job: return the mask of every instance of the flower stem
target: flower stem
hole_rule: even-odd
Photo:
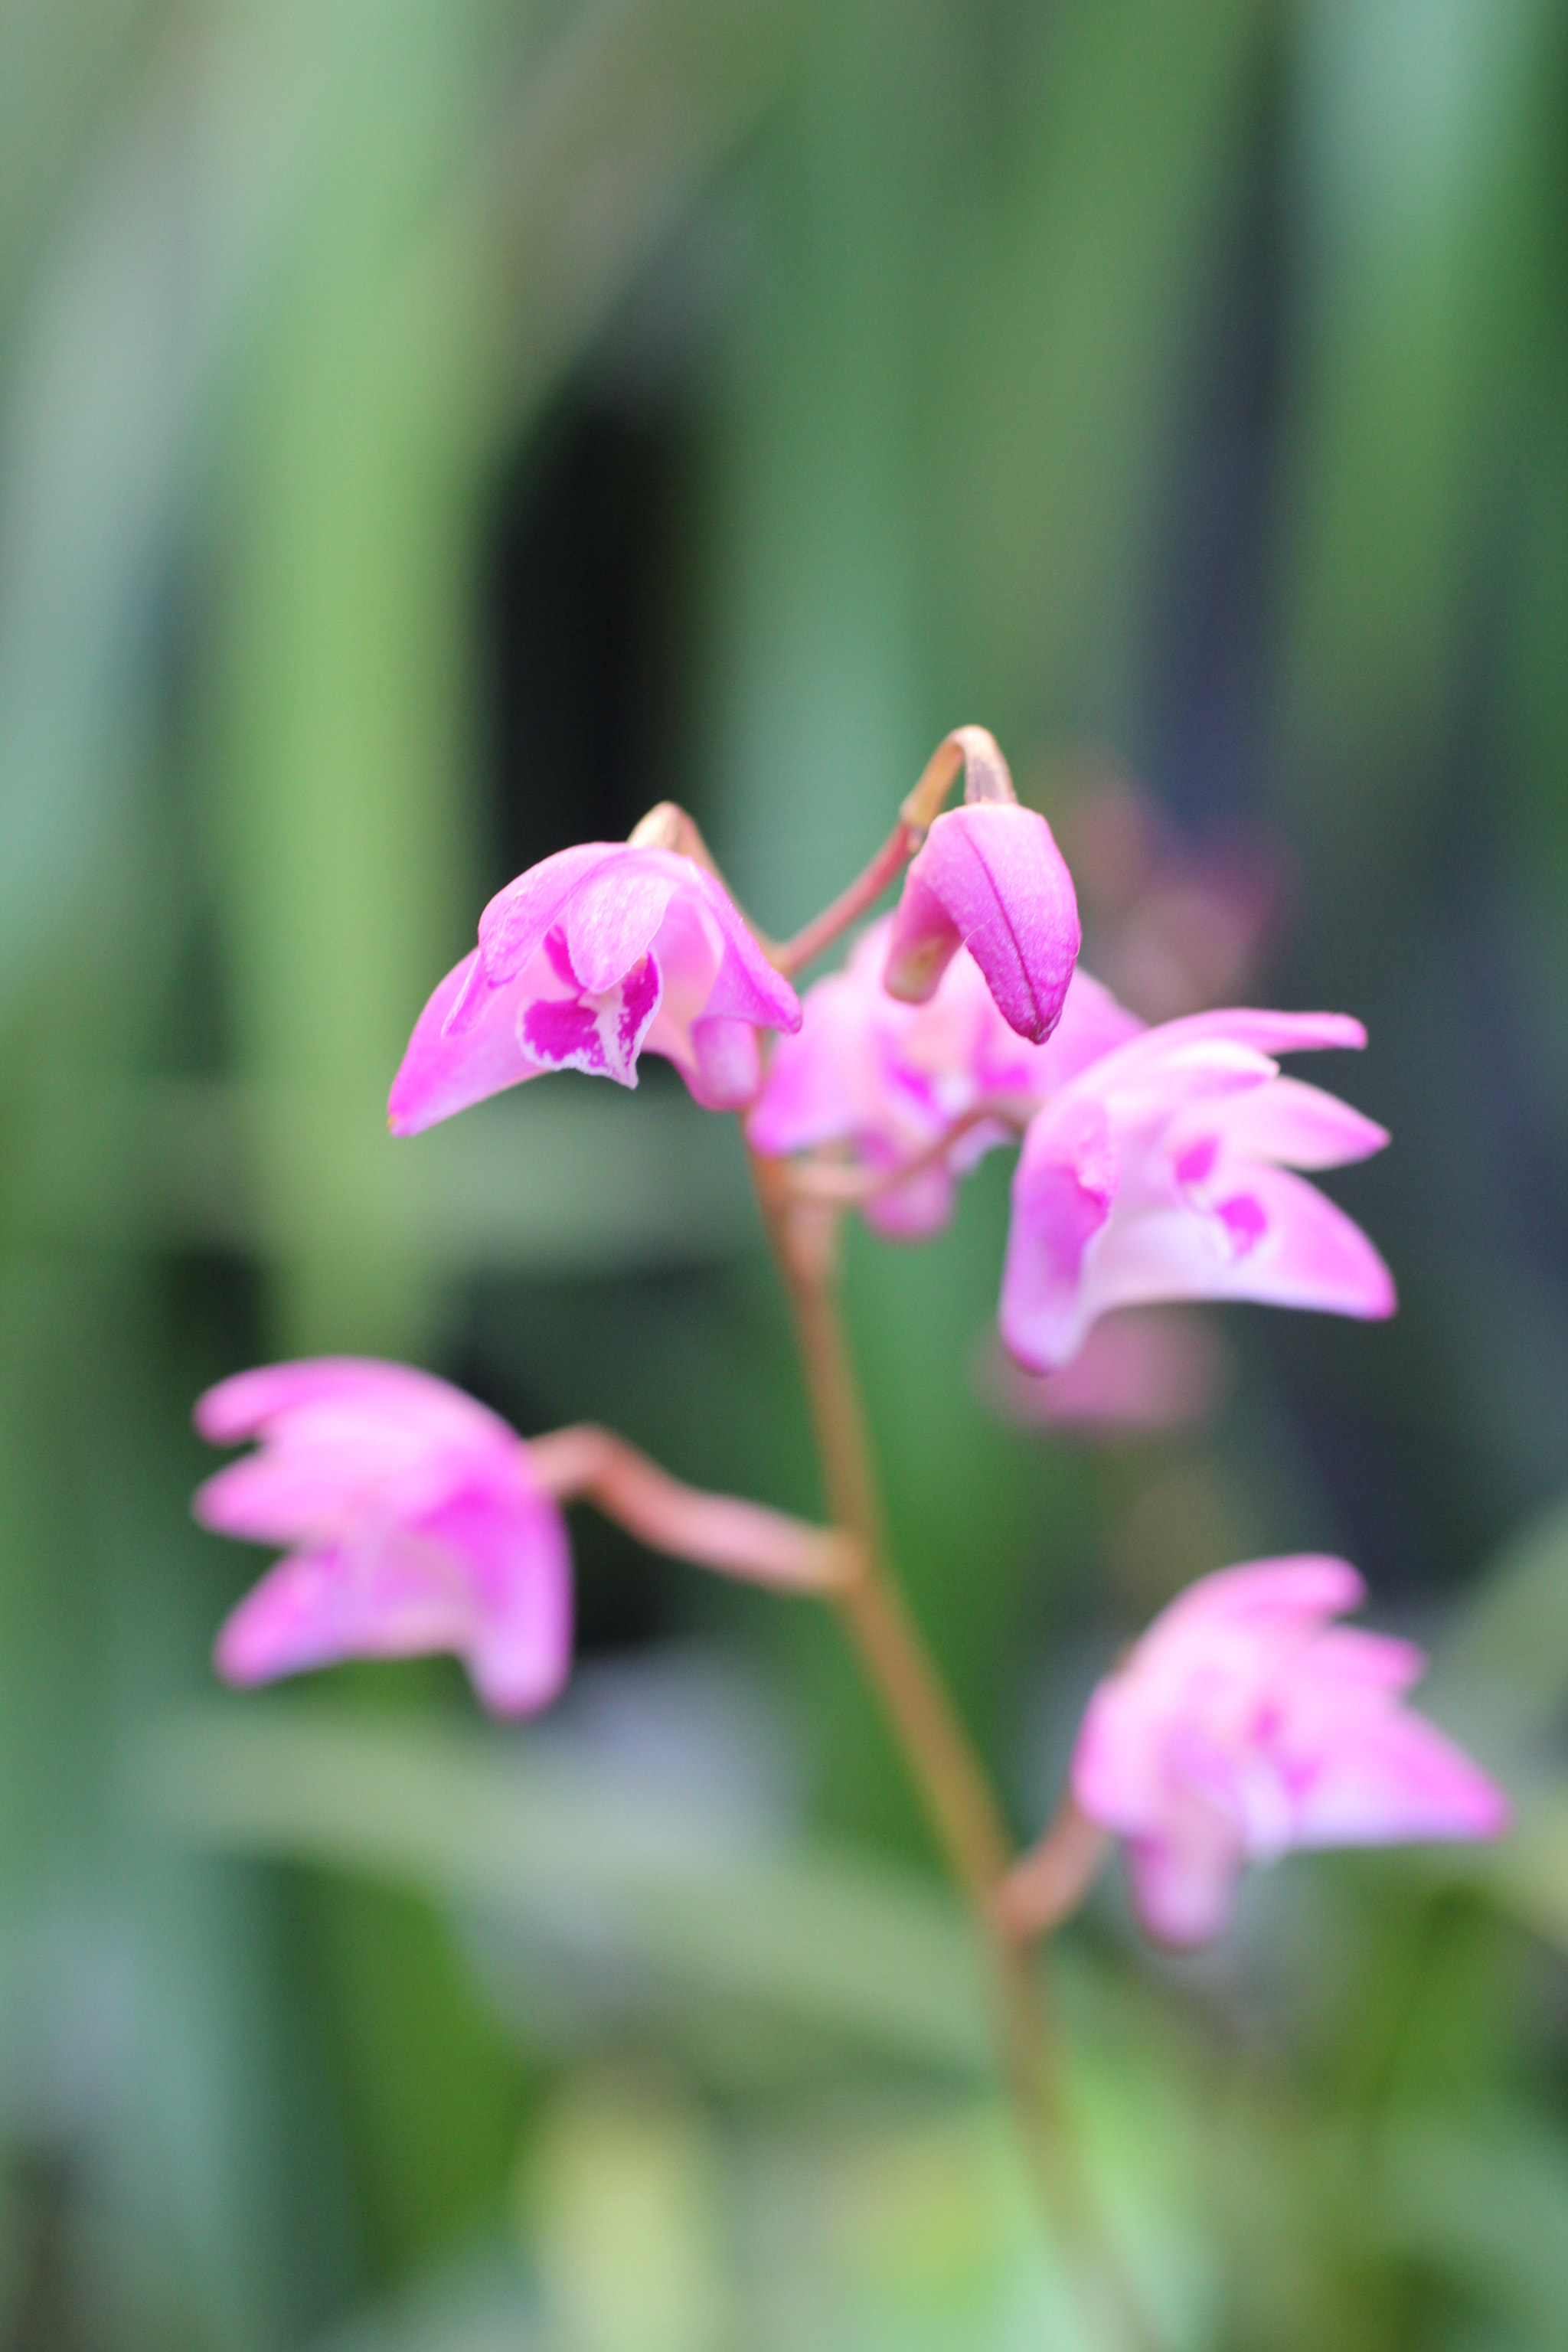
[[[658,1550],[783,1591],[823,1594],[836,1588],[856,1570],[858,1553],[853,1538],[838,1530],[821,1530],[757,1504],[694,1489],[674,1479],[627,1442],[595,1424],[574,1424],[530,1440],[525,1452],[534,1478],[559,1503],[584,1496],[629,1532]]]
[[[1142,2352],[1150,2338],[1079,2167],[1061,2101],[1054,2042],[1026,1942],[1011,1931],[1000,1895],[1014,1864],[1014,1844],[988,1777],[913,1619],[890,1565],[868,1434],[837,1297],[833,1252],[840,1211],[793,1192],[786,1163],[752,1153],[752,1171],[765,1226],[791,1302],[830,1515],[855,1544],[856,1569],[829,1591],[890,1720],[942,1853],[967,1901],[987,1950],[1001,2067],[1047,2219],[1054,2224],[1096,2343],[1121,2352]]]
[[[938,747],[913,789],[904,800],[890,835],[859,875],[831,905],[787,941],[777,945],[764,943],[771,961],[784,976],[793,976],[823,953],[877,898],[922,845],[961,770],[965,777],[965,800],[1012,803],[1016,797],[1007,764],[994,737],[984,728],[967,726],[952,730]]]

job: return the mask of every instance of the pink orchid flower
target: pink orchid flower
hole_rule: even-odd
[[[207,1391],[195,1409],[197,1430],[216,1444],[260,1439],[259,1450],[221,1470],[197,1491],[193,1508],[202,1524],[225,1534],[291,1548],[230,1616],[217,1639],[216,1667],[227,1681],[247,1685],[347,1659],[451,1651],[463,1659],[481,1701],[497,1714],[521,1714],[543,1706],[559,1689],[570,1662],[572,1612],[570,1557],[563,1516],[533,1475],[527,1448],[505,1423],[448,1383],[403,1366],[374,1360],[328,1358],[285,1363],[237,1375]]]
[[[1008,1027],[1035,1045],[1044,1044],[1059,1020],[1082,940],[1072,879],[1043,815],[1011,801],[979,800],[937,816],[908,870],[889,942],[883,984],[890,995],[913,1003],[928,1002],[960,949],[967,947]]]
[[[1507,1829],[1510,1811],[1504,1793],[1437,1728],[1399,1703],[1426,1663],[1411,1644],[1327,1622],[1361,1603],[1365,1590],[1356,1570],[1339,1559],[1303,1555],[1233,1566],[1198,1580],[1164,1611],[1092,1696],[1070,1768],[1073,1795],[1081,1815],[1123,1840],[1138,1916],[1154,1939],[1178,1948],[1209,1942],[1226,1927],[1243,1866],[1275,1860],[1288,1850],[1494,1837]]]
[[[918,1156],[991,1098],[1044,1102],[1085,1066],[1140,1032],[1141,1024],[1081,970],[1073,971],[1053,1035],[1043,1046],[1023,1041],[1002,1015],[972,954],[962,948],[952,957],[930,1001],[919,1006],[892,999],[881,984],[894,924],[886,917],[861,934],[845,968],[807,991],[800,1031],[778,1042],[763,1093],[748,1118],[748,1137],[756,1150],[773,1156],[847,1142],[868,1172],[882,1174]],[[877,1229],[891,1237],[921,1238],[940,1229],[951,1217],[958,1178],[992,1148],[1011,1139],[1012,1129],[997,1119],[970,1126],[950,1150],[907,1180],[867,1199],[863,1213]]]
[[[638,1055],[645,1047],[672,1060],[699,1103],[714,1109],[742,1108],[754,1098],[762,1079],[756,1030],[798,1028],[802,1013],[795,990],[772,966],[721,883],[692,858],[668,847],[623,843],[579,845],[543,860],[497,894],[480,916],[478,948],[438,984],[419,1019],[390,1094],[393,1133],[409,1136],[505,1087],[551,1070],[575,1068],[635,1087]]]
[[[1029,1124],[1013,1184],[1013,1213],[1002,1292],[1001,1331],[1009,1351],[1029,1369],[1047,1372],[1071,1360],[1096,1318],[1112,1308],[1185,1298],[1246,1299],[1378,1319],[1394,1311],[1393,1279],[1371,1243],[1346,1215],[1291,1170],[1328,1168],[1362,1159],[1387,1143],[1386,1130],[1325,1092],[1279,1074],[1274,1053],[1364,1044],[1364,1030],[1348,1016],[1226,1010],[1184,1017],[1149,1030],[1093,1062],[1062,1087]]]

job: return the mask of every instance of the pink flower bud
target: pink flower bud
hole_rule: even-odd
[[[967,946],[1006,1023],[1020,1035],[1038,1045],[1048,1037],[1058,1021],[1082,936],[1072,880],[1043,815],[1010,802],[981,801],[939,815],[908,870],[884,971],[884,986],[896,999],[917,1003],[929,1001],[959,946]]]
[[[1437,1728],[1399,1703],[1426,1665],[1422,1653],[1405,1643],[1328,1622],[1365,1597],[1358,1573],[1342,1559],[1302,1555],[1233,1566],[1198,1580],[1166,1609],[1091,1698],[1072,1759],[1072,1795],[1082,1815],[1123,1840],[1138,1915],[1152,1937],[1171,1947],[1200,1946],[1224,1931],[1242,1869],[1297,1849],[1499,1836],[1510,1820],[1504,1793]]]
[[[221,1470],[197,1491],[193,1507],[199,1521],[220,1533],[290,1548],[232,1613],[219,1634],[215,1661],[226,1680],[247,1685],[354,1657],[390,1657],[447,1650],[463,1658],[481,1701],[497,1714],[521,1714],[543,1706],[558,1690],[570,1663],[572,1604],[569,1548],[562,1514],[533,1475],[527,1448],[504,1422],[445,1381],[396,1364],[355,1359],[314,1359],[241,1373],[206,1392],[195,1409],[197,1430],[216,1444],[259,1438],[259,1450]]]

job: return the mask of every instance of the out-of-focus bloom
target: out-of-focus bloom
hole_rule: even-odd
[[[259,1450],[221,1470],[197,1491],[193,1508],[203,1524],[226,1535],[291,1547],[226,1622],[216,1648],[217,1669],[229,1682],[249,1684],[353,1657],[388,1657],[449,1650],[463,1659],[481,1701],[497,1713],[518,1714],[543,1706],[558,1690],[570,1663],[572,1604],[569,1549],[563,1516],[535,1478],[525,1444],[501,1419],[444,1381],[400,1365],[356,1359],[316,1359],[264,1368],[231,1378],[206,1392],[195,1411],[197,1430],[216,1444],[259,1439]]]
[[[1026,1370],[991,1337],[977,1374],[984,1395],[1005,1416],[1022,1426],[1051,1429],[1087,1440],[1110,1442],[1192,1425],[1208,1417],[1230,1383],[1230,1355],[1215,1326],[1195,1309],[1178,1307],[1128,1308],[1096,1324],[1072,1361],[1048,1375]]]
[[[734,1110],[753,1100],[761,1081],[757,1028],[796,1029],[802,1013],[794,989],[772,966],[721,885],[691,857],[665,847],[625,843],[582,845],[549,857],[517,878],[490,901],[480,919],[478,948],[440,982],[421,1014],[392,1089],[389,1108],[393,1132],[408,1136],[520,1080],[570,1067],[636,1086],[637,1055],[646,1047],[672,1060],[696,1098],[707,1108]]]
[[[1237,1002],[1254,978],[1269,936],[1278,928],[1289,897],[1289,861],[1282,845],[1256,827],[1222,826],[1195,840],[1184,836],[1156,800],[1115,772],[1101,774],[1065,810],[1060,829],[1079,891],[1089,960],[1122,1002],[1153,1023]]]
[[[748,1119],[748,1136],[756,1150],[778,1156],[831,1144],[847,1144],[869,1174],[882,1174],[916,1157],[988,1099],[1042,1103],[1095,1060],[1138,1034],[1141,1024],[1081,971],[1073,971],[1055,1032],[1043,1046],[1027,1044],[1004,1019],[973,956],[962,948],[952,956],[930,1002],[919,1006],[893,1000],[881,984],[893,920],[884,918],[860,936],[845,968],[808,990],[799,1032],[778,1041],[763,1093]],[[958,1178],[1014,1130],[998,1120],[984,1120],[968,1129],[946,1153],[904,1182],[868,1198],[863,1213],[883,1234],[914,1239],[936,1232],[951,1216]]]
[[[1072,1758],[1072,1794],[1081,1814],[1124,1841],[1135,1903],[1143,1926],[1155,1939],[1176,1948],[1205,1943],[1224,1930],[1244,1864],[1272,1861],[1291,1849],[1494,1837],[1509,1825],[1509,1802],[1496,1785],[1434,1726],[1399,1704],[1426,1662],[1411,1644],[1327,1622],[1364,1599],[1362,1578],[1342,1559],[1300,1555],[1232,1567],[1201,1580],[1167,1608],[1093,1696]]]
[[[939,815],[909,867],[889,943],[883,983],[891,995],[908,1003],[927,1003],[961,947],[966,946],[1010,1029],[1037,1045],[1048,1038],[1061,1015],[1081,941],[1076,895],[1070,876],[1043,815],[1010,802],[980,801]]]
[[[1395,1303],[1392,1278],[1369,1240],[1346,1215],[1291,1170],[1328,1168],[1366,1157],[1389,1140],[1384,1129],[1331,1095],[1279,1074],[1273,1053],[1365,1044],[1362,1025],[1346,1016],[1226,1010],[1163,1024],[1097,1059],[1063,1087],[1029,1125],[1013,1184],[1013,1213],[1002,1293],[1001,1330],[1007,1348],[1026,1367],[1047,1372],[1068,1362],[1098,1317],[1115,1307],[1186,1298],[1239,1298],[1373,1318],[1390,1315]]]

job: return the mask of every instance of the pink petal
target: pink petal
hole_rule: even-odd
[[[1001,1327],[1004,1342],[1018,1360],[1036,1370],[1052,1370],[1074,1352],[1081,1336],[1079,1277],[1086,1251],[1110,1214],[1119,1180],[1119,1158],[1105,1112],[1092,1098],[1071,1102],[1054,1118],[1048,1114],[1035,1122],[1028,1131],[1013,1181],[1013,1209],[1002,1287]]]
[[[645,864],[660,854],[627,849],[613,862],[607,861],[577,887],[565,908],[564,924],[566,952],[572,972],[582,991],[599,997],[617,988],[647,953],[663,921],[671,896],[685,877],[662,863]],[[669,859],[669,866],[689,867],[689,861]]]
[[[247,1685],[356,1657],[399,1657],[446,1650],[464,1657],[481,1701],[497,1713],[532,1711],[555,1695],[567,1670],[571,1643],[570,1570],[564,1527],[555,1507],[542,1497],[501,1497],[460,1494],[419,1521],[325,1550],[296,1553],[276,1565],[231,1615],[219,1635],[215,1662],[225,1679]]]
[[[1109,991],[1079,965],[1072,973],[1057,1028],[1043,1046],[1037,1048],[1030,1065],[1029,1085],[1044,1099],[1095,1063],[1142,1033],[1145,1024],[1121,1005]]]
[[[617,982],[595,995],[585,991],[574,998],[538,994],[523,1003],[517,1019],[525,1049],[542,1066],[556,1070],[570,1068],[608,1077],[627,1087],[636,1088],[637,1055],[661,1005],[662,976],[656,957],[648,953]]]
[[[957,1181],[950,1163],[938,1161],[905,1181],[872,1197],[863,1205],[866,1223],[885,1237],[904,1242],[928,1238],[943,1229],[952,1219],[956,1202]]]
[[[1178,1643],[1196,1651],[1217,1635],[1263,1637],[1272,1643],[1282,1631],[1296,1638],[1325,1621],[1360,1606],[1366,1595],[1363,1580],[1350,1563],[1335,1556],[1307,1554],[1275,1557],[1239,1564],[1209,1573],[1182,1591],[1153,1622],[1137,1645],[1135,1660]]]
[[[399,1531],[369,1556],[352,1545],[320,1552],[293,1554],[275,1565],[231,1614],[218,1635],[214,1662],[224,1679],[246,1685],[357,1657],[397,1657],[466,1647],[475,1630],[472,1602],[453,1566]]]
[[[1392,1277],[1375,1249],[1358,1226],[1314,1187],[1288,1171],[1244,1162],[1211,1216],[1184,1205],[1131,1216],[1107,1234],[1092,1266],[1093,1310],[1185,1298],[1242,1299],[1379,1320],[1394,1313],[1396,1301]]]
[[[722,955],[707,1000],[706,1012],[714,1017],[743,1020],[763,1027],[794,1033],[802,1025],[802,1005],[793,986],[768,961],[755,937],[721,884],[700,866],[691,866],[692,887],[717,926],[722,941]]]
[[[481,1703],[494,1713],[513,1716],[534,1711],[555,1696],[565,1678],[571,1659],[573,1607],[569,1546],[560,1510],[543,1497],[496,1508],[488,1498],[460,1496],[428,1522],[430,1530],[461,1554],[474,1593],[474,1626],[462,1652]]]
[[[1358,1703],[1402,1695],[1420,1679],[1427,1665],[1426,1655],[1416,1644],[1355,1627],[1328,1626],[1319,1633],[1302,1653],[1292,1672],[1291,1719],[1300,1722],[1308,1705],[1319,1704],[1327,1714],[1342,1715],[1349,1698]]]
[[[960,944],[967,945],[1008,1025],[1037,1044],[1057,1026],[1082,936],[1071,879],[1044,818],[1036,812],[1009,804],[980,803],[939,815],[909,869],[896,918],[883,984],[891,995],[917,1003],[930,998]]]
[[[1113,1113],[1119,1129],[1131,1129],[1157,1119],[1163,1123],[1187,1105],[1205,1105],[1187,1114],[1192,1126],[1215,1125],[1218,1114],[1205,1107],[1262,1089],[1279,1079],[1278,1066],[1270,1057],[1228,1038],[1172,1040],[1159,1054],[1144,1050],[1148,1038],[1141,1038],[1091,1064],[1073,1084],[1072,1093],[1102,1100]]]
[[[1511,1810],[1502,1790],[1433,1725],[1406,1708],[1392,1707],[1345,1724],[1316,1759],[1297,1804],[1293,1843],[1305,1847],[1488,1838],[1501,1834],[1509,1826]]]
[[[1290,1077],[1281,1077],[1227,1104],[1220,1117],[1226,1149],[1236,1155],[1305,1170],[1327,1168],[1360,1160],[1387,1146],[1388,1131],[1328,1092]]]
[[[406,1466],[404,1451],[389,1434],[341,1416],[313,1433],[313,1442],[299,1440],[246,1456],[208,1478],[193,1497],[192,1510],[199,1523],[216,1532],[252,1541],[285,1545],[333,1542],[355,1518],[374,1508],[379,1496]],[[416,1494],[418,1501],[432,1499],[428,1485]]]
[[[1303,1013],[1247,1008],[1225,1008],[1184,1016],[1150,1027],[1124,1053],[1130,1061],[1143,1048],[1159,1057],[1177,1046],[1222,1040],[1271,1056],[1300,1051],[1333,1048],[1362,1049],[1366,1044],[1365,1027],[1352,1016],[1320,1013]]]
[[[493,1094],[541,1074],[549,1066],[531,1056],[518,1041],[517,1022],[521,998],[521,983],[491,989],[485,984],[477,949],[440,982],[417,1022],[390,1093],[388,1108],[392,1133],[409,1137]],[[454,1007],[466,993],[472,1015],[462,1027],[448,1024]]]
[[[762,1085],[762,1066],[757,1030],[749,1021],[709,1014],[691,1023],[692,1069],[683,1073],[695,1099],[705,1108],[733,1111],[743,1108],[753,1101]]]
[[[1152,1832],[1165,1809],[1166,1790],[1161,1749],[1164,1726],[1159,1708],[1150,1703],[1123,1668],[1102,1679],[1092,1694],[1074,1747],[1071,1766],[1072,1791],[1081,1811],[1100,1825],[1122,1836]]]
[[[479,938],[485,976],[492,988],[499,988],[521,972],[531,961],[574,892],[589,876],[638,856],[626,844],[592,843],[574,845],[544,859],[504,887],[487,905],[479,919]]]
[[[1184,1807],[1173,1834],[1130,1841],[1125,1850],[1131,1886],[1141,1926],[1153,1941],[1174,1951],[1196,1948],[1218,1939],[1229,1924],[1244,1857],[1236,1831],[1222,1817],[1196,1805]]]
[[[853,974],[842,972],[820,981],[807,992],[797,1034],[780,1038],[774,1047],[763,1094],[747,1118],[747,1136],[756,1150],[780,1156],[849,1137],[877,1120],[878,1097],[873,1045],[866,1013],[866,992]]]
[[[413,1425],[436,1413],[453,1415],[476,1431],[485,1431],[514,1447],[520,1444],[505,1423],[465,1392],[436,1376],[390,1360],[351,1357],[321,1357],[283,1362],[235,1375],[205,1392],[195,1408],[194,1422],[200,1434],[213,1444],[232,1444],[259,1434],[277,1416],[325,1402],[357,1402],[392,1415],[405,1414]]]

